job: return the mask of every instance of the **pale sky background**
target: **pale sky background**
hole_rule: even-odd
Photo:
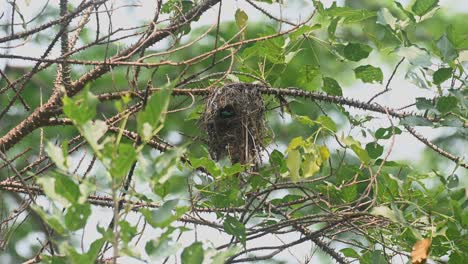
[[[408,64],[404,63],[392,83],[392,91],[375,101],[383,105],[396,108],[413,103],[415,97],[432,95],[430,93],[413,85],[403,78]],[[137,8],[138,12],[128,13],[126,8],[118,9],[113,13],[113,28],[128,27],[133,24],[138,25],[141,21],[151,19],[155,1],[117,1],[111,1],[116,7],[125,4],[137,4],[141,6]],[[294,22],[307,18],[313,10],[312,1],[299,1],[285,1],[286,5],[280,9],[278,4],[271,5],[258,3],[262,7],[279,17],[280,15]],[[406,132],[396,138],[396,143],[389,159],[400,160],[412,160],[417,163],[425,146]],[[239,8],[245,11],[249,17],[249,22],[267,20],[265,16],[250,6],[244,1],[224,1],[222,7],[222,21],[233,21],[235,11]],[[94,237],[99,237],[95,227],[98,222],[101,226],[107,226],[111,216],[109,209],[96,207],[85,230],[87,236]],[[344,87],[343,92],[346,97],[358,98],[364,101],[374,95],[368,91],[375,91],[383,89],[374,85],[365,85],[358,81],[351,87]],[[293,255],[302,258],[311,253],[311,243],[304,243],[291,249],[294,255],[287,251],[281,253],[275,258],[284,260],[290,263],[299,263]],[[47,1],[43,0],[17,0],[27,21],[34,16]],[[198,240],[211,240],[215,246],[229,239],[210,229],[198,228]],[[468,12],[468,2],[464,0],[441,0],[439,5],[451,12]],[[39,57],[45,47],[30,44],[17,49],[13,49],[13,53],[22,55]],[[204,14],[192,27],[215,24],[217,15],[218,7],[216,6]],[[422,127],[416,129],[431,140],[440,135],[454,132],[449,128],[437,129]],[[370,56],[369,61],[381,66],[386,80],[393,69],[393,65],[383,65],[376,56]],[[281,243],[279,239],[273,236],[269,236],[248,243],[252,245],[265,245],[270,244],[274,241]],[[140,243],[143,256],[145,242],[157,237],[158,231],[148,229]],[[369,125],[371,129],[382,126],[390,126],[389,122],[383,114],[381,118],[374,121]],[[184,247],[194,242],[194,232],[188,232],[182,236],[181,242]],[[31,62],[19,61],[7,61],[0,58],[0,68],[4,67],[6,63],[13,65],[31,65]],[[27,244],[36,241],[37,234],[30,234],[21,247],[26,250]],[[466,142],[449,151],[460,154],[466,146]],[[281,238],[284,242],[291,241],[297,237],[297,233],[286,237]],[[0,10],[7,10],[8,5],[6,0],[1,0],[0,5]],[[130,212],[128,219],[132,222],[138,220],[138,215]],[[155,50],[161,48],[168,43],[164,42],[154,46]],[[59,49],[55,48],[51,54],[52,58],[58,55]],[[4,24],[9,14],[5,16],[0,20],[0,24]],[[51,0],[49,4],[58,5],[59,0]],[[102,29],[106,28],[107,21],[102,19]],[[453,163],[447,162],[449,172],[453,167]],[[322,1],[327,8],[332,1]],[[320,258],[315,258],[312,263],[321,263]],[[399,1],[405,6],[409,4],[408,0]],[[142,263],[126,259],[125,263]],[[8,263],[7,259],[0,257],[0,262]],[[170,137],[170,141],[177,141],[177,136]],[[357,113],[358,109],[348,108],[353,113]],[[91,25],[95,25],[93,15]],[[70,2],[75,3],[80,1],[73,0]],[[83,163],[89,162],[89,157]],[[345,133],[350,129],[344,128]],[[79,153],[73,157],[80,157]],[[94,172],[100,169],[95,167]],[[340,4],[344,1],[336,1]],[[16,31],[22,31],[18,27]]]

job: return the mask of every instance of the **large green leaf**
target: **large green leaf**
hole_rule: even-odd
[[[148,141],[150,139],[160,130],[160,126],[164,123],[167,108],[168,108],[170,96],[173,90],[169,88],[166,88],[154,94],[149,98],[146,106],[144,110],[138,113],[137,118],[137,124],[138,132],[144,141]]]
[[[363,65],[354,69],[355,75],[357,79],[361,79],[362,81],[366,83],[370,83],[377,82],[382,83],[383,79],[383,74],[380,68],[372,66],[373,65]]]
[[[422,16],[426,14],[433,9],[438,6],[438,0],[416,0],[413,5],[411,9],[414,13],[415,14],[419,16]]]
[[[233,217],[228,215],[224,221],[223,225],[225,232],[235,237],[242,243],[245,248],[246,245],[246,232],[245,225],[242,223],[237,219]]]
[[[326,92],[327,94],[332,95],[338,96],[342,96],[342,90],[340,86],[336,80],[332,78],[328,77],[324,77],[322,78],[323,82],[322,90]]]
[[[190,245],[190,246],[185,248],[181,254],[181,258],[182,264],[199,264],[203,263],[204,256],[204,252],[203,247],[201,242],[195,242]]]
[[[344,48],[344,57],[351,61],[359,61],[368,57],[372,49],[371,47],[365,44],[357,43],[348,43]]]

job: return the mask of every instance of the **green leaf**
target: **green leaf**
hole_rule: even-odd
[[[248,18],[247,14],[242,10],[241,9],[237,9],[235,13],[235,19],[236,23],[239,28],[240,29],[244,28],[247,24]]]
[[[397,1],[395,1],[396,6],[413,22],[414,24],[416,21],[416,19],[415,19],[413,14],[409,11],[405,9],[402,5],[402,4]]]
[[[342,197],[345,202],[352,202],[356,199],[358,194],[357,189],[357,185],[355,184],[346,187],[342,189],[340,193]]]
[[[376,23],[380,24],[385,26],[386,25],[390,26],[391,28],[395,28],[396,22],[398,21],[387,8],[381,8],[377,13],[377,19]]]
[[[320,73],[320,68],[316,65],[306,64],[300,71],[301,74],[299,76],[299,83],[306,86],[311,84]]]
[[[340,86],[336,80],[332,78],[328,77],[324,77],[322,78],[323,82],[323,85],[322,90],[326,92],[327,94],[337,96],[342,96],[342,90]]]
[[[370,213],[377,216],[382,216],[389,219],[394,222],[398,222],[398,221],[395,214],[393,210],[386,206],[380,205],[382,206],[379,206],[372,208]]]
[[[306,144],[305,140],[301,137],[294,137],[290,142],[286,151],[287,152],[289,152],[298,148],[305,145]]]
[[[426,14],[434,8],[438,6],[438,0],[416,0],[411,9],[415,15],[422,16]]]
[[[322,115],[318,117],[317,122],[321,124],[321,125],[327,129],[332,131],[336,133],[337,132],[337,128],[335,123],[330,117]]]
[[[376,16],[376,12],[367,10],[365,9],[354,9],[350,7],[337,7],[335,3],[330,7],[330,8],[326,9],[326,14],[329,16],[336,17],[340,17],[344,18],[344,23],[355,23]]]
[[[193,157],[189,159],[193,168],[205,168],[213,177],[217,177],[221,176],[221,171],[218,167],[214,161],[206,157],[196,158]]]
[[[452,96],[443,96],[437,99],[436,108],[442,113],[446,113],[456,108],[457,106],[458,100],[456,97]]]
[[[400,129],[397,127],[391,128],[393,127],[389,127],[387,128],[379,128],[375,133],[375,137],[378,139],[390,139],[393,134],[393,130],[396,136],[402,133],[401,129]]]
[[[290,172],[290,176],[293,181],[297,181],[299,178],[299,172],[302,160],[301,157],[300,151],[298,150],[293,150],[289,152],[287,157],[286,160],[286,164]]]
[[[233,217],[228,215],[224,221],[223,225],[225,232],[235,237],[242,243],[245,248],[246,245],[246,232],[245,225],[242,223],[237,219]]]
[[[68,171],[68,163],[67,158],[68,160],[68,155],[67,151],[55,145],[51,142],[47,142],[46,146],[45,147],[45,151],[59,169],[66,172]],[[67,146],[65,141],[63,146]]]
[[[138,232],[137,226],[132,226],[128,221],[124,220],[120,220],[119,222],[120,232],[120,237],[125,244],[127,244],[135,237]]]
[[[65,234],[67,229],[66,228],[63,223],[62,219],[60,219],[58,214],[54,214],[50,216],[40,207],[36,205],[31,205],[31,207],[44,222],[60,235],[64,235]]]
[[[345,46],[344,51],[344,57],[351,61],[356,61],[356,62],[368,57],[372,49],[371,47],[365,44],[357,43],[349,43]]]
[[[350,146],[353,151],[363,163],[369,163],[370,159],[370,158],[366,150],[363,149],[360,145],[354,144]]]
[[[145,246],[145,250],[148,255],[152,257],[152,261],[157,261],[166,257],[175,255],[177,251],[177,245],[172,242],[171,235],[176,229],[172,227],[168,227],[168,228],[159,238],[148,241]]]
[[[403,57],[409,61],[412,64],[416,66],[428,67],[432,65],[431,58],[430,54],[425,50],[419,48],[415,46],[412,46],[408,47],[402,47],[398,48],[397,52],[398,56]]]
[[[76,123],[81,125],[92,119],[96,114],[96,107],[99,102],[96,96],[89,92],[89,86],[86,86],[84,90],[80,93],[72,98],[68,97],[69,96],[64,96],[63,101],[63,111],[65,115],[71,119]]]
[[[139,134],[145,142],[149,140],[161,129],[160,125],[164,123],[167,108],[168,108],[170,96],[172,91],[170,88],[166,88],[154,94],[149,98],[146,106],[144,110],[138,113],[137,118],[137,129]]]
[[[185,248],[181,254],[181,258],[182,264],[199,264],[203,263],[204,256],[204,252],[203,247],[201,242],[195,242],[190,245],[190,246]]]
[[[173,199],[175,200],[170,200],[165,202],[162,206],[157,209],[151,210],[145,208],[140,210],[143,215],[150,225],[154,227],[164,228],[168,226],[174,221],[184,214],[187,209],[186,207],[176,208],[179,201],[178,199]]]
[[[74,231],[78,230],[82,228],[86,225],[89,216],[90,216],[91,212],[91,208],[90,204],[87,203],[83,204],[76,204],[78,203],[74,204],[68,208],[64,218],[65,225],[67,226],[69,230]]]
[[[451,62],[456,58],[458,57],[458,54],[455,48],[446,35],[444,35],[438,40],[436,45],[440,52],[444,61],[447,62]]]
[[[338,23],[341,19],[339,16],[338,18],[334,18],[330,23],[327,29],[328,35],[329,38],[333,40],[335,39],[335,34]]]
[[[453,69],[449,67],[450,68],[439,68],[433,75],[433,80],[434,84],[439,85],[450,78],[452,75]]]
[[[352,248],[344,248],[339,251],[342,252],[345,257],[355,258],[359,258],[361,256]]]
[[[382,146],[375,142],[371,142],[373,143],[368,143],[366,146],[366,150],[371,158],[374,159],[378,158],[383,152],[383,146]]]
[[[321,28],[321,25],[319,24],[315,24],[312,26],[306,25],[302,26],[290,34],[290,39],[293,41],[295,41],[301,37],[301,36],[306,35],[312,31]]]
[[[422,117],[416,116],[409,116],[400,120],[400,125],[417,126],[433,126],[433,123],[430,121]]]
[[[372,66],[373,65],[363,65],[354,69],[355,74],[356,78],[360,79],[364,82],[366,83],[370,83],[377,82],[382,83],[383,79],[383,74],[380,68]]]
[[[416,106],[418,110],[424,110],[433,109],[434,107],[432,100],[423,97],[419,97],[417,98],[416,99]]]
[[[104,143],[102,144],[101,145],[98,141],[104,136],[107,131],[108,127],[106,123],[104,121],[100,120],[92,121],[90,120],[81,126],[82,134],[88,142],[91,147],[94,151],[98,151],[104,148]]]
[[[366,150],[365,150],[361,147],[360,142],[356,140],[352,137],[350,136],[345,137],[347,138],[342,137],[341,141],[347,146],[351,148],[353,151],[358,157],[362,162],[367,163],[370,161],[370,158]]]
[[[321,160],[317,160],[317,159],[316,155],[312,154],[307,154],[309,155],[305,155],[305,158],[302,164],[303,176],[304,178],[311,177],[317,173],[320,169]]]
[[[463,50],[467,50],[468,48],[468,30],[463,26],[464,24],[451,24],[447,26],[446,31],[446,36],[455,47],[456,49]]]
[[[116,179],[116,182],[121,182],[125,178],[136,159],[137,154],[135,148],[130,144],[122,143],[117,146],[117,149],[113,149],[111,154],[109,155],[112,160],[111,163],[110,173],[113,178]]]
[[[72,204],[77,202],[80,197],[80,191],[78,185],[69,177],[65,175],[60,174],[56,174],[54,175],[55,179],[55,192],[68,200]]]
[[[238,163],[235,164],[229,167],[224,167],[223,169],[223,173],[227,176],[229,176],[237,174],[241,172],[245,171],[245,167]]]
[[[225,264],[227,259],[234,255],[239,251],[239,247],[235,246],[236,247],[229,247],[227,250],[219,252],[215,255],[212,257],[211,264]]]

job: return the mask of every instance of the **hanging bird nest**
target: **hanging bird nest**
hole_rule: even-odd
[[[249,164],[253,164],[257,166],[261,163],[261,151],[263,147],[266,132],[264,112],[265,114],[265,108],[261,94],[254,85],[239,83],[233,83],[213,90],[206,100],[206,107],[202,117],[202,127],[208,135],[209,152],[214,159],[219,160],[226,156],[230,159],[232,163]]]

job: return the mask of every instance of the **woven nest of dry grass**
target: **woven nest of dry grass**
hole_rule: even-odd
[[[252,85],[241,83],[233,83],[213,90],[206,100],[206,107],[202,117],[202,127],[208,135],[208,144],[211,157],[217,160],[228,157],[232,163],[250,164],[259,165],[261,161],[260,153],[263,148],[264,140],[266,134],[265,119],[265,106],[260,92]]]

